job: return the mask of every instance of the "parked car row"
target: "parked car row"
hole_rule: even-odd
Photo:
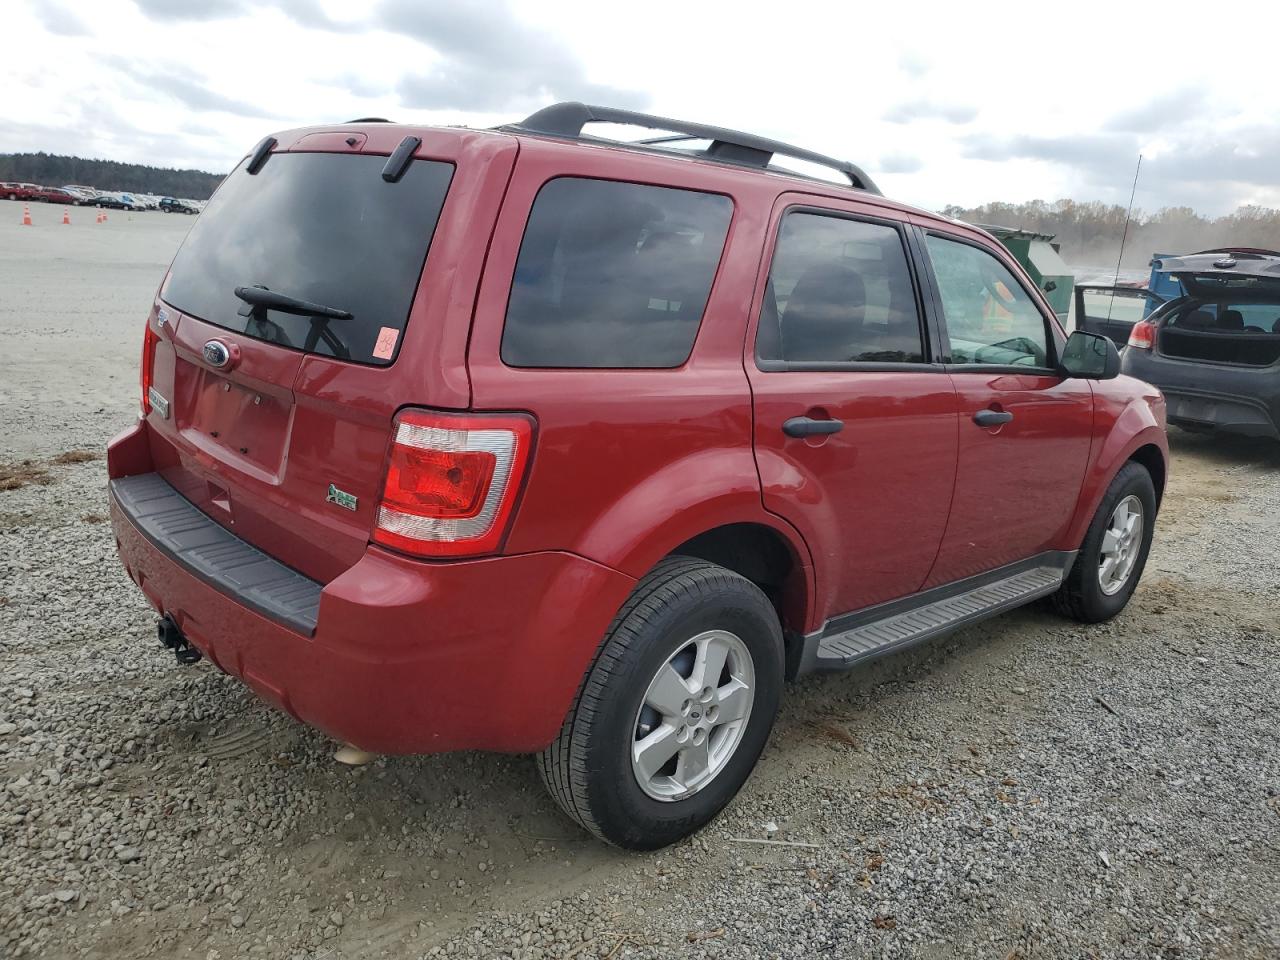
[[[200,201],[134,193],[99,191],[91,187],[80,185],[65,185],[61,187],[51,187],[22,182],[1,182],[0,187],[0,198],[11,200],[20,200],[90,206],[101,208],[137,211],[144,210],[157,210],[197,215],[203,207],[205,201]]]
[[[74,204],[81,204],[82,197],[63,188],[49,187],[28,183],[5,182],[0,185],[0,196],[10,200],[32,200],[43,202]]]

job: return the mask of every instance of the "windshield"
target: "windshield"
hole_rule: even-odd
[[[252,176],[241,166],[224,181],[195,224],[174,261],[164,296],[173,307],[213,324],[283,346],[363,363],[386,364],[393,361],[454,169],[449,163],[415,160],[397,183],[381,179],[386,157],[324,153],[276,153]],[[237,288],[259,286],[284,297],[323,305],[352,314],[348,319],[325,319],[272,309],[251,309],[235,292]]]

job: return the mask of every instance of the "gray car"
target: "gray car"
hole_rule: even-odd
[[[1189,430],[1226,432],[1280,439],[1280,254],[1234,252],[1167,257],[1152,263],[1156,271],[1172,273],[1181,283],[1184,295],[1164,303],[1147,318],[1134,324],[1122,354],[1121,371],[1159,387],[1167,398],[1167,421]]]

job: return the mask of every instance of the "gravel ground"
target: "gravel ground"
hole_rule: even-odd
[[[258,703],[240,684],[206,665],[181,668],[155,644],[152,612],[114,561],[99,450],[136,409],[136,358],[144,309],[190,219],[116,213],[101,227],[83,210],[64,228],[58,212],[37,206],[37,227],[19,228],[20,205],[0,202],[0,337],[6,346],[0,402],[0,956],[119,958],[612,957],[1230,957],[1280,957],[1280,767],[1274,702],[1280,685],[1280,446],[1174,435],[1174,474],[1143,585],[1117,621],[1086,630],[1033,607],[852,675],[813,678],[789,690],[774,737],[744,794],[698,838],[657,854],[627,855],[589,841],[553,809],[527,759],[475,754],[385,759],[356,770],[333,763],[331,742]]]

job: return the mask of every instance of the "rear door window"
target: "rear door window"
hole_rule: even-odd
[[[1083,304],[1083,313],[1076,317],[1076,326],[1081,329],[1090,329],[1089,323],[1115,323],[1131,326],[1148,315],[1163,301],[1159,296],[1141,288],[1086,286],[1079,286],[1077,304]]]
[[[728,196],[633,183],[564,177],[545,183],[535,199],[518,255],[501,344],[502,362],[515,367],[621,368],[668,368],[683,365],[691,351],[723,250],[733,207]]]
[[[915,291],[902,236],[896,227],[824,214],[791,211],[783,219],[771,266],[757,336],[757,359],[763,363],[923,363],[925,355]]]
[[[399,182],[388,183],[381,178],[385,156],[320,153],[276,153],[252,176],[242,166],[228,176],[196,222],[173,262],[164,299],[180,311],[233,331],[287,347],[363,363],[390,364],[400,340],[454,169],[450,163],[414,159]],[[270,291],[351,313],[351,318],[323,320],[269,309],[252,311],[234,292],[237,287],[266,286]]]

